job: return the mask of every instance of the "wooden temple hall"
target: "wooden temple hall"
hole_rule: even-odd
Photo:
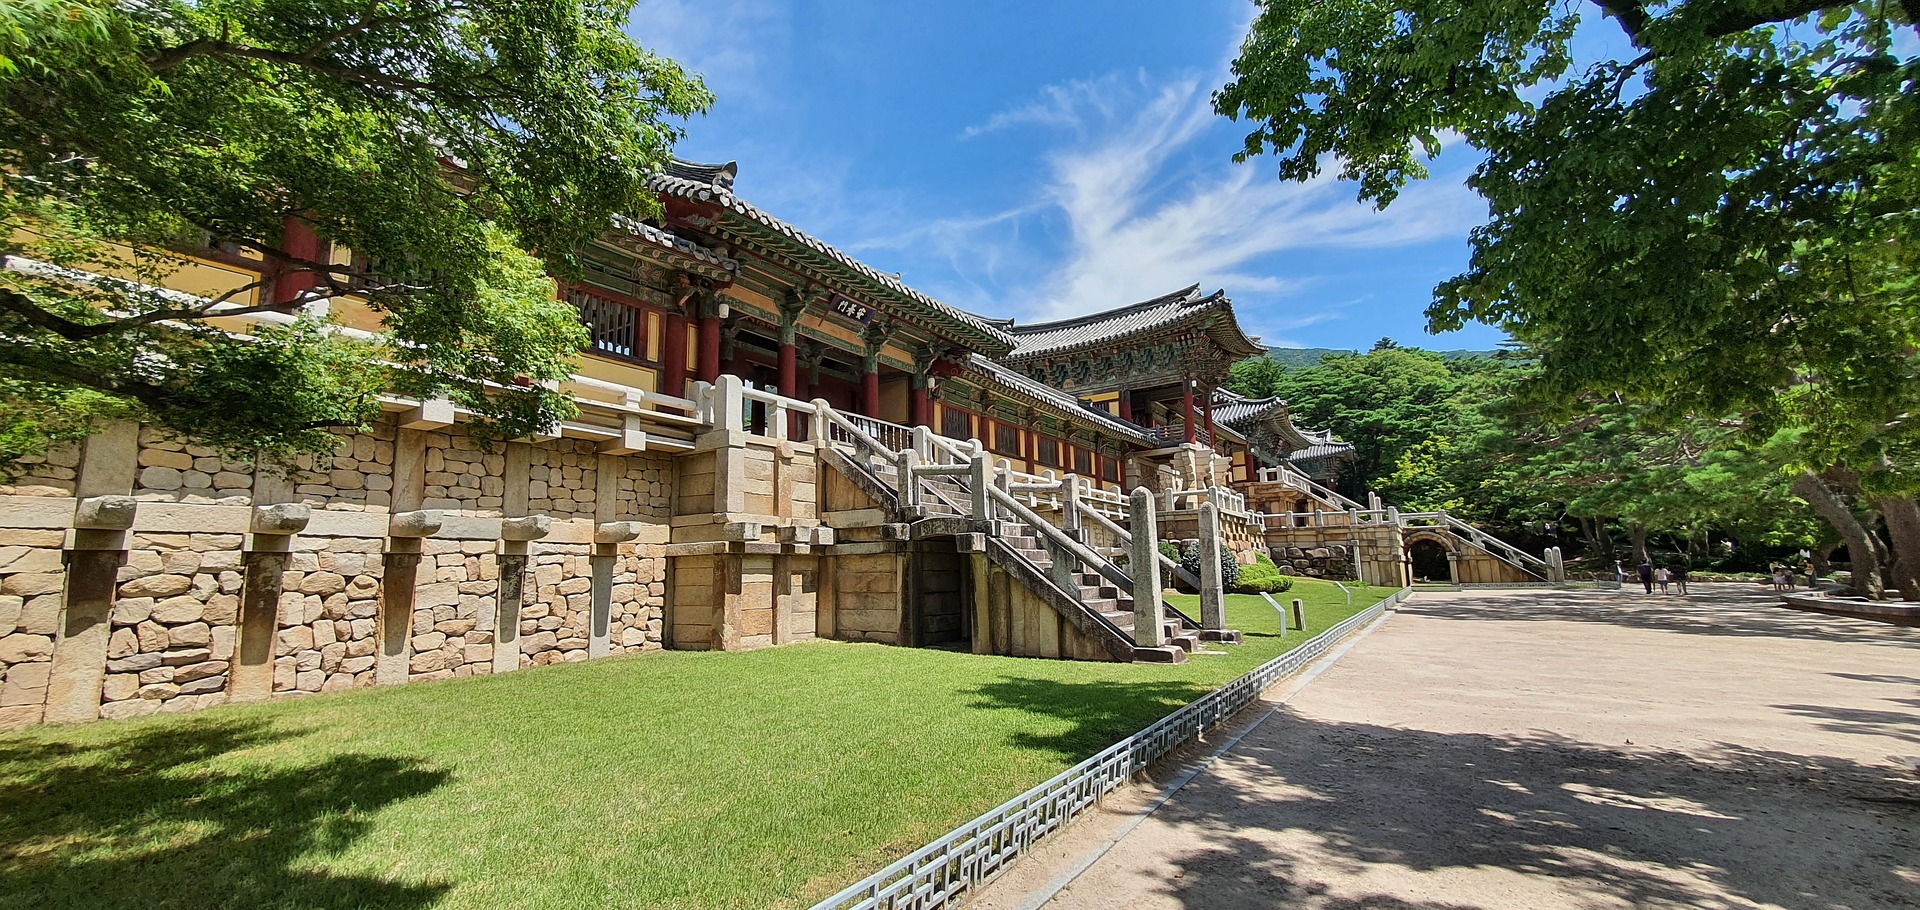
[[[1330,489],[1353,451],[1327,434],[1293,426],[1283,401],[1247,399],[1218,388],[1232,363],[1265,351],[1239,327],[1230,298],[1192,286],[1075,319],[1029,324],[965,312],[926,295],[756,207],[735,192],[736,166],[676,162],[652,180],[665,208],[658,220],[619,219],[586,254],[585,280],[555,286],[589,328],[592,342],[563,386],[579,413],[533,438],[482,446],[453,402],[386,396],[383,419],[365,432],[342,432],[334,454],[279,473],[158,426],[122,423],[49,453],[0,490],[0,602],[17,621],[0,639],[1,726],[188,710],[219,703],[483,674],[664,648],[740,650],[825,638],[1054,658],[1178,663],[1205,640],[1228,642],[1217,556],[1250,562],[1263,551],[1290,573],[1404,585],[1411,545],[1444,551],[1457,582],[1559,580],[1557,556],[1524,554],[1442,514],[1412,515]],[[168,280],[170,292],[211,297],[235,290],[223,328],[240,334],[300,311],[325,313],[338,331],[379,334],[380,317],[356,298],[306,299],[299,284],[258,283],[266,265],[230,250],[195,256]],[[289,219],[287,241],[350,269],[354,255]],[[1160,540],[1198,541],[1199,578],[1158,553]],[[1200,591],[1200,607],[1184,613],[1161,596],[1168,586]]]
[[[988,451],[1025,471],[1074,474],[1106,487],[1164,487],[1167,467],[1184,486],[1247,482],[1311,449],[1313,475],[1330,482],[1352,454],[1349,446],[1291,427],[1280,401],[1263,410],[1218,387],[1233,362],[1266,352],[1240,329],[1225,292],[1203,293],[1197,286],[1080,318],[1029,325],[968,313],[933,299],[762,211],[732,192],[737,166],[675,163],[655,181],[667,209],[662,223],[621,225],[629,234],[609,244],[586,283],[567,292],[595,337],[586,371],[676,396],[730,373],[751,387],[805,402],[820,398],[843,413],[905,427],[924,427],[951,440],[979,439]],[[1213,454],[1182,462],[1174,456],[1195,444]],[[718,272],[674,264],[672,258],[696,259]]]

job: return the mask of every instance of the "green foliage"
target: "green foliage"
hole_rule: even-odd
[[[1869,492],[1920,493],[1920,441],[1908,416],[1920,402],[1920,331],[1914,229],[1920,214],[1920,72],[1914,3],[1624,2],[1601,5],[1631,45],[1618,57],[1576,61],[1570,41],[1579,8],[1528,0],[1463,5],[1455,0],[1267,0],[1234,66],[1235,79],[1214,96],[1219,111],[1254,123],[1241,155],[1276,152],[1284,179],[1306,179],[1333,157],[1364,197],[1386,205],[1452,132],[1486,155],[1471,183],[1490,203],[1491,221],[1474,232],[1470,270],[1440,286],[1428,316],[1436,332],[1476,320],[1501,327],[1539,353],[1542,366],[1523,394],[1570,421],[1590,402],[1618,395],[1649,407],[1657,420],[1732,419],[1756,448],[1783,430],[1799,430],[1794,464],[1819,470],[1851,465]]]
[[[114,278],[94,281],[60,269],[0,271],[1,458],[70,437],[104,416],[141,417],[170,425],[218,446],[280,456],[325,450],[329,428],[361,428],[378,413],[375,391],[446,395],[477,414],[480,435],[521,436],[570,414],[570,402],[541,383],[561,376],[585,337],[544,273],[577,274],[575,252],[606,229],[614,212],[652,212],[646,177],[663,164],[680,130],[665,121],[704,110],[710,95],[675,64],[638,48],[623,33],[630,0],[429,2],[274,0],[121,2],[28,0],[0,6],[0,231],[4,254]],[[208,327],[214,309],[295,317],[302,308],[272,291],[275,278],[308,286],[307,303],[355,292],[367,298],[389,332],[382,342],[346,340],[307,323],[258,331],[245,340]],[[217,302],[154,291],[210,245],[261,261],[265,277]],[[314,256],[285,233],[293,220],[378,267],[369,275]],[[54,421],[62,401],[86,405]]]
[[[1239,567],[1224,539],[1220,544],[1220,556],[1222,587],[1227,590],[1233,590],[1239,574]],[[1200,548],[1198,540],[1190,540],[1183,543],[1179,548],[1178,560],[1182,568],[1196,578],[1200,577]]]
[[[1332,355],[1310,368],[1292,369],[1257,360],[1236,364],[1230,381],[1236,391],[1257,397],[1277,394],[1287,401],[1289,414],[1297,425],[1328,430],[1355,446],[1355,464],[1341,482],[1356,494],[1370,489],[1405,508],[1424,510],[1439,508],[1458,497],[1440,480],[1423,474],[1418,454],[1446,439],[1472,434],[1478,421],[1478,408],[1493,377],[1519,361],[1509,357],[1449,359],[1438,353],[1386,344],[1363,354]]]
[[[1290,590],[1293,584],[1293,578],[1280,573],[1274,562],[1264,553],[1257,553],[1254,564],[1239,567],[1238,576],[1235,582],[1230,588],[1233,593],[1244,594],[1281,593]]]

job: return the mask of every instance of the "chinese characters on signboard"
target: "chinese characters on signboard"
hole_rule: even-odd
[[[872,308],[841,295],[835,294],[831,302],[831,309],[836,315],[864,325],[870,323],[873,316]]]

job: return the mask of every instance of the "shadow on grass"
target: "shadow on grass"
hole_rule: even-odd
[[[1183,833],[1175,842],[1155,847],[1157,892],[1192,908],[1239,910],[1280,906],[1345,910],[1446,910],[1458,906],[1439,898],[1486,897],[1472,887],[1511,889],[1513,878],[1426,879],[1413,888],[1451,882],[1429,902],[1365,892],[1378,881],[1398,881],[1406,893],[1405,872],[1480,875],[1491,869],[1527,876],[1535,898],[1552,891],[1570,906],[1775,906],[1801,910],[1913,907],[1920,892],[1901,870],[1920,846],[1920,783],[1895,768],[1723,744],[1700,756],[1668,751],[1625,751],[1543,735],[1453,734],[1317,720],[1283,708],[1283,716],[1237,746],[1227,764],[1235,777],[1190,788],[1159,812],[1163,825]],[[1241,778],[1282,786],[1239,786]],[[1525,902],[1527,890],[1505,896]]]
[[[1012,709],[1069,723],[1063,732],[1048,734],[1016,732],[1008,739],[1011,745],[1024,749],[1053,752],[1063,758],[1078,761],[1127,736],[1208,692],[1210,687],[1189,681],[1121,682],[1098,681],[1074,682],[1009,676],[997,682],[986,683],[970,692],[978,697],[971,707],[990,709]]]
[[[446,781],[448,773],[404,757],[343,754],[302,764],[251,762],[228,754],[299,737],[260,721],[222,719],[135,732],[96,745],[21,739],[0,742],[0,909],[72,907],[137,910],[180,907],[425,909],[448,889],[444,884],[411,884],[369,876],[337,875],[314,867],[316,860],[338,853],[370,830],[378,809],[431,791]]]

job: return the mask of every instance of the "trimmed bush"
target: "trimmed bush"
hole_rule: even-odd
[[[1280,593],[1290,590],[1293,584],[1291,577],[1280,574],[1274,562],[1265,553],[1257,553],[1255,562],[1251,565],[1240,567],[1236,582],[1228,587],[1231,592],[1242,594]]]

